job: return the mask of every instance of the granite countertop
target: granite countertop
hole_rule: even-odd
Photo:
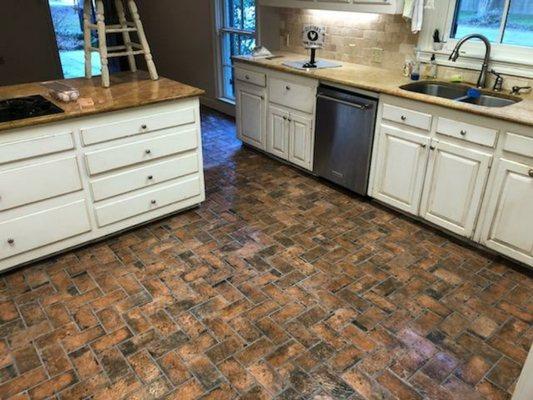
[[[69,79],[60,81],[78,89],[80,93],[80,98],[77,102],[65,103],[52,99],[49,94],[49,90],[42,86],[39,82],[0,87],[0,100],[40,94],[64,110],[64,113],[0,123],[0,131],[31,126],[119,110],[168,101],[200,96],[205,91],[165,78],[161,78],[156,81],[152,81],[146,72],[141,71],[137,72],[125,72],[111,75],[111,87],[107,89],[101,87],[100,78],[84,79],[86,78]],[[86,100],[89,100],[89,106],[86,105]],[[92,99],[94,105],[90,105]]]
[[[275,54],[283,57],[271,59],[258,59],[244,56],[234,57],[235,61],[316,79],[326,82],[335,83],[371,91],[420,101],[488,117],[495,118],[525,125],[533,126],[533,95],[520,96],[525,100],[507,107],[497,108],[483,107],[427,95],[411,92],[400,89],[401,85],[412,82],[409,78],[404,77],[400,71],[388,70],[380,68],[342,62],[342,67],[326,69],[310,70],[299,70],[282,65],[287,60],[303,60],[307,56],[299,54],[280,52]]]

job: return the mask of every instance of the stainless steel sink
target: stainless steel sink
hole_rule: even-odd
[[[409,91],[447,99],[455,100],[466,103],[489,107],[505,107],[522,101],[522,98],[483,90],[481,95],[478,99],[466,98],[468,90],[472,87],[465,85],[431,81],[421,81],[404,85],[399,88]]]

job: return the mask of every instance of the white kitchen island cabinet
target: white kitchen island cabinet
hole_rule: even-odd
[[[202,159],[199,102],[197,96],[131,108],[34,126],[3,130],[0,134],[0,271],[74,247],[199,204],[205,199]]]

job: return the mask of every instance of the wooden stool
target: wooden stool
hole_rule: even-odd
[[[92,78],[92,69],[91,52],[95,51],[100,53],[102,86],[109,87],[110,83],[108,59],[112,57],[117,57],[128,56],[129,67],[131,71],[137,71],[137,67],[135,59],[136,55],[144,54],[149,73],[152,80],[156,80],[159,78],[140,18],[137,7],[134,0],[115,0],[115,5],[119,20],[119,24],[113,25],[105,25],[104,5],[102,0],[96,0],[96,24],[92,23],[92,0],[84,0],[84,31],[85,73],[87,78]],[[124,45],[108,47],[106,34],[122,33]],[[91,42],[91,31],[97,31],[99,44],[98,48],[92,47]],[[127,21],[125,13],[123,1],[126,1],[133,22]],[[136,32],[140,43],[136,43],[132,42],[130,32]]]

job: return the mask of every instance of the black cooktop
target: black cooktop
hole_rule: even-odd
[[[40,95],[34,95],[32,96],[15,98],[4,100],[0,100],[0,122],[6,122],[23,119],[61,113],[65,112],[60,108]]]

